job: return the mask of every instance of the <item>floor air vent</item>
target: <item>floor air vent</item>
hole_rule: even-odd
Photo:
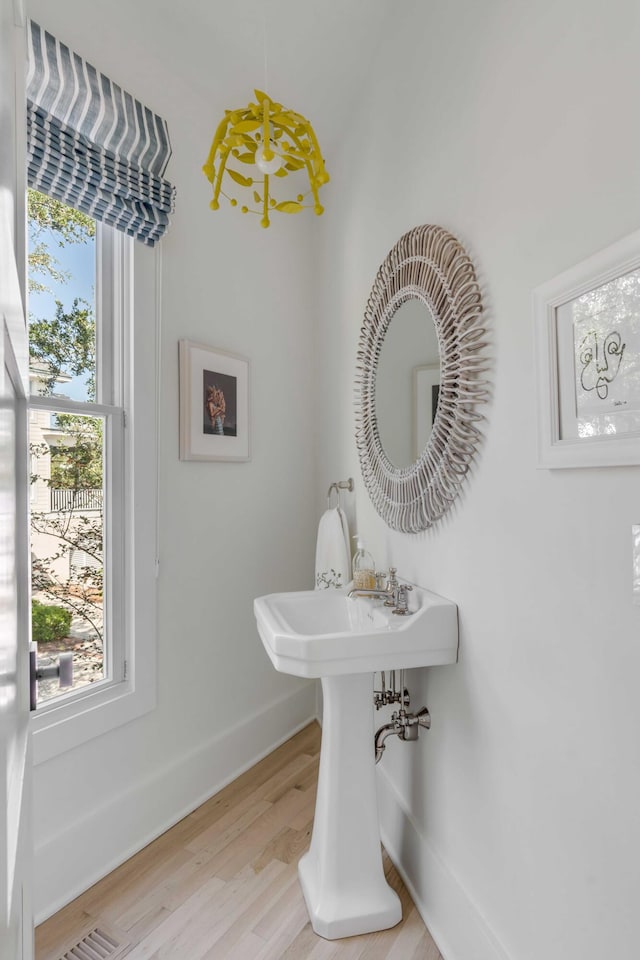
[[[60,956],[58,960],[113,960],[120,955],[123,944],[114,939],[112,935],[99,928],[95,928],[87,934],[74,946]]]

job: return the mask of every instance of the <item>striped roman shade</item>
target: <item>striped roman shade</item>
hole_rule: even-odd
[[[166,231],[174,204],[175,188],[162,177],[172,152],[166,122],[31,20],[28,35],[27,116],[27,157],[29,186],[65,203],[150,245],[160,239]]]

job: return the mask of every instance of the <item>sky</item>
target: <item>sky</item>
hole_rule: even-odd
[[[70,243],[60,247],[58,243],[58,236],[54,231],[42,230],[38,239],[45,243],[58,261],[57,268],[70,275],[66,283],[61,283],[43,275],[35,275],[34,279],[45,284],[51,292],[40,293],[34,292],[29,293],[29,319],[48,319],[55,315],[55,300],[61,301],[65,310],[70,309],[76,297],[87,300],[95,314],[95,239],[91,239],[84,243]],[[58,396],[65,396],[75,400],[84,401],[88,399],[84,376],[73,378],[70,382],[62,384],[53,391]],[[32,246],[30,238],[29,250]]]

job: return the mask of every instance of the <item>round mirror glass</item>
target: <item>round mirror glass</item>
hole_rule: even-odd
[[[436,414],[440,379],[439,344],[433,316],[427,304],[420,297],[403,301],[392,317],[384,338],[377,370],[375,407],[381,446],[392,464],[399,469],[409,466],[420,457],[428,441]]]

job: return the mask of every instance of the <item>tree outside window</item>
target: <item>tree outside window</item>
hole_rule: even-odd
[[[31,189],[28,193],[30,315],[29,320],[31,393],[51,398],[50,408],[35,406],[30,417],[32,582],[33,604],[33,638],[39,642],[39,659],[54,660],[61,651],[73,650],[76,688],[105,677],[103,644],[104,596],[104,417],[70,412],[74,401],[85,403],[96,399],[96,324],[92,286],[95,282],[95,221],[76,210]],[[39,701],[58,694],[56,681],[44,681],[39,684]]]

